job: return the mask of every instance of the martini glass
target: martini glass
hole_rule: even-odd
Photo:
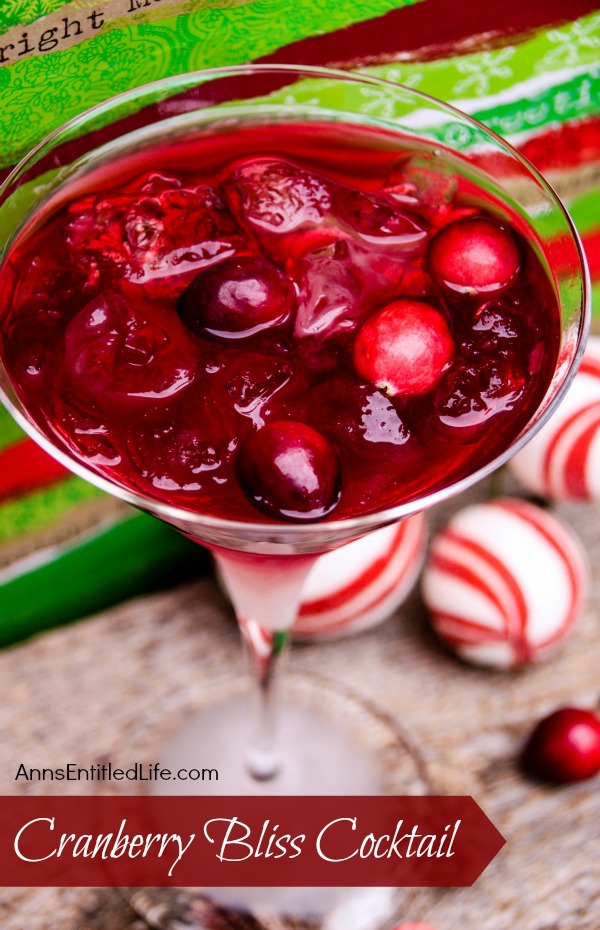
[[[148,154],[158,146],[197,138],[198,134],[226,132],[240,125],[290,123],[376,130],[382,146],[412,147],[453,166],[497,211],[518,222],[548,274],[557,296],[560,314],[561,342],[553,375],[542,399],[522,431],[493,458],[484,458],[470,471],[418,497],[376,512],[306,524],[227,519],[173,505],[159,496],[138,492],[94,470],[63,446],[49,428],[32,415],[20,386],[12,381],[3,363],[0,369],[1,397],[23,428],[53,456],[86,480],[162,520],[212,551],[250,651],[255,685],[255,708],[252,716],[244,700],[209,707],[175,739],[161,761],[174,767],[194,764],[189,747],[201,739],[203,757],[219,768],[218,793],[357,794],[380,793],[383,784],[376,764],[349,736],[314,712],[276,700],[277,669],[297,613],[304,582],[318,555],[450,498],[491,473],[522,447],[550,416],[570,385],[583,350],[589,317],[585,264],[577,234],[559,200],[536,170],[499,137],[455,109],[422,94],[368,76],[313,68],[250,65],[181,75],[131,90],[91,109],[47,137],[18,166],[0,189],[0,233],[4,254],[68,199],[88,190],[90,176],[101,182],[120,162],[147,168]]]

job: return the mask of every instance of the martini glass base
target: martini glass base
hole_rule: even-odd
[[[207,796],[224,795],[349,795],[422,794],[432,790],[417,751],[408,741],[394,720],[375,705],[342,683],[306,674],[293,674],[285,681],[290,703],[283,701],[278,709],[280,750],[283,762],[279,775],[260,783],[248,776],[243,762],[249,735],[247,695],[232,687],[221,701],[206,704],[187,720],[160,752],[160,763],[174,771],[180,768],[217,769],[219,778],[205,776],[204,780],[153,783],[153,793]],[[318,930],[376,930],[394,918],[403,892],[388,888],[252,888],[129,889],[124,892],[132,908],[158,930],[205,930],[212,927],[258,930],[263,926],[281,929],[305,927]]]
[[[380,795],[383,791],[382,776],[375,757],[365,751],[355,733],[339,727],[335,722],[314,713],[311,709],[283,701],[277,709],[277,736],[278,752],[281,762],[277,772],[273,777],[260,780],[254,778],[246,771],[245,756],[252,737],[247,700],[240,695],[220,704],[206,707],[187,722],[161,753],[161,764],[173,771],[194,769],[202,776],[196,780],[155,783],[152,790],[156,794],[201,795]]]
[[[200,747],[200,756],[219,772],[218,779],[197,781],[188,788],[185,782],[174,782],[175,793],[201,795],[380,795],[384,788],[376,758],[367,752],[356,735],[305,707],[281,701],[277,709],[277,740],[281,761],[277,774],[265,780],[253,779],[245,767],[244,750],[252,742],[247,700],[240,696],[205,709],[188,721],[166,748],[161,757],[164,764],[174,772],[190,764],[190,747]],[[240,913],[289,915],[311,921],[321,921],[351,898],[365,908],[364,895],[368,896],[371,908],[385,906],[389,896],[388,889],[301,888],[250,887],[246,888],[207,888],[184,904],[188,916],[211,906]],[[163,783],[155,793],[171,793],[167,783]]]
[[[378,930],[395,919],[402,908],[403,892],[393,888],[253,888],[221,889],[171,888],[135,888],[124,891],[129,904],[155,930],[265,930]]]

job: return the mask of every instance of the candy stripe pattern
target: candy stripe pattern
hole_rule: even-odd
[[[504,498],[465,508],[457,513],[433,542],[423,576],[422,591],[434,628],[442,640],[462,658],[472,663],[497,668],[510,668],[538,660],[558,644],[577,618],[587,589],[588,567],[582,545],[572,531],[554,515],[536,506],[517,499]]]
[[[301,639],[339,637],[367,629],[386,619],[405,599],[415,583],[423,562],[426,537],[425,518],[421,513],[395,525],[384,528],[326,554],[317,561],[308,578],[298,619],[294,628],[294,636]]]
[[[254,620],[241,617],[239,620],[240,631],[245,642],[252,661],[260,673],[267,667],[273,651],[273,646],[275,634],[271,631],[264,628]]]
[[[600,337],[591,337],[588,343],[581,366],[565,399],[549,422],[510,463],[510,469],[523,486],[534,493],[554,500],[569,499],[600,500]]]

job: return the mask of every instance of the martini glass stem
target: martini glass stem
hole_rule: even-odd
[[[268,781],[276,776],[284,763],[280,749],[278,729],[279,686],[281,675],[283,658],[292,635],[288,629],[274,632],[263,628],[255,621],[240,621],[242,634],[250,661],[254,688],[253,726],[249,745],[246,752],[245,763],[248,773],[257,781]]]
[[[222,578],[233,605],[250,661],[254,692],[254,704],[250,743],[246,750],[245,767],[253,779],[263,782],[275,778],[285,763],[279,745],[278,734],[279,682],[282,659],[291,638],[291,629],[298,613],[304,581],[319,555],[293,556],[258,556],[221,549],[213,552]]]

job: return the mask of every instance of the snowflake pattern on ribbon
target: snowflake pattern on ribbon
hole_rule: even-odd
[[[576,21],[567,28],[556,29],[550,30],[547,34],[548,41],[554,46],[538,64],[536,70],[540,73],[545,73],[545,70],[560,67],[575,67],[581,63],[582,57],[586,57],[590,52],[594,53],[596,61],[600,52],[600,14],[595,14],[583,20]]]
[[[491,82],[493,78],[508,82],[514,78],[513,69],[507,64],[515,55],[516,51],[515,47],[506,47],[494,53],[489,51],[484,52],[477,56],[476,60],[462,59],[457,61],[456,68],[459,74],[466,75],[454,85],[453,93],[457,97],[467,94],[474,94],[480,96],[489,94],[491,90]]]

